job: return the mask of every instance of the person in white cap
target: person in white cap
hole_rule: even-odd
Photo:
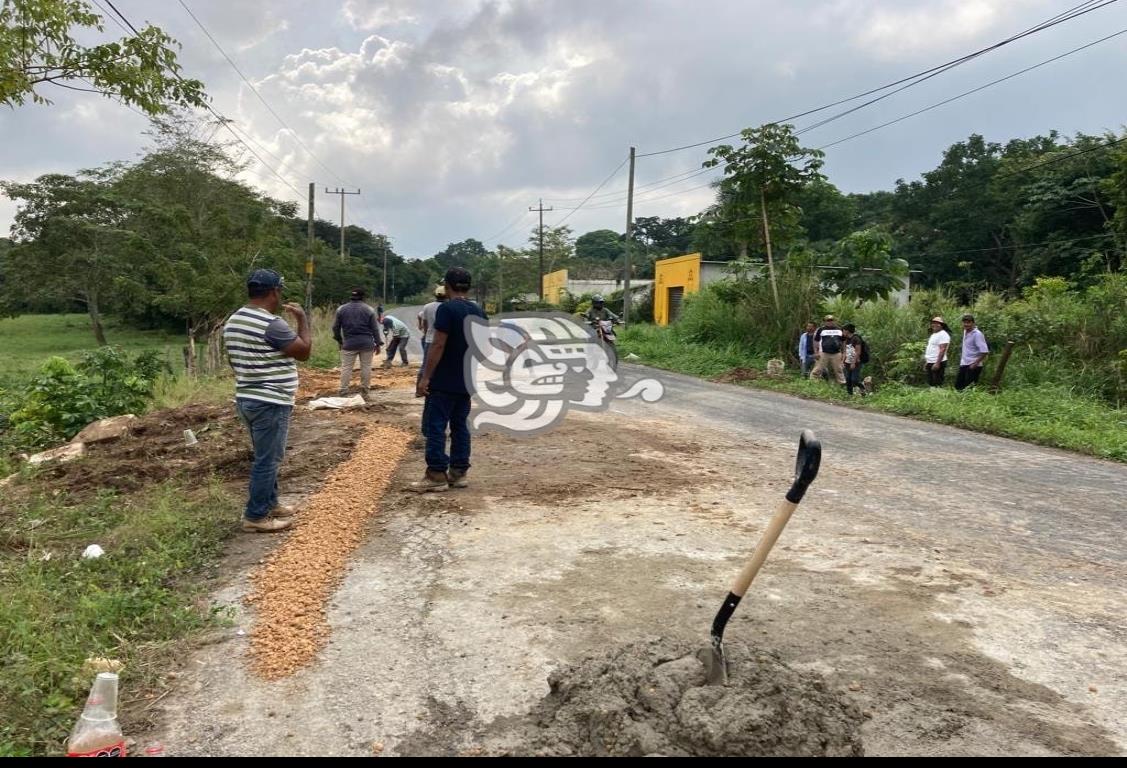
[[[951,339],[949,328],[941,316],[934,316],[930,322],[930,334],[925,352],[924,362],[928,377],[928,382],[931,387],[939,387],[943,385],[947,360],[947,354]]]

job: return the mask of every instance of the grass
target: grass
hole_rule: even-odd
[[[14,318],[0,319],[0,380],[24,380],[36,372],[42,363],[52,356],[60,356],[77,362],[83,352],[97,347],[88,316],[79,314],[61,315],[25,315]],[[184,367],[181,349],[185,341],[182,336],[164,331],[141,331],[124,326],[114,319],[106,318],[104,322],[107,341],[132,353],[154,349],[160,351],[173,370],[180,370]]]
[[[201,376],[194,379],[182,375],[161,377],[155,388],[149,410],[157,410],[182,407],[191,404],[203,403],[218,404],[229,401],[234,398],[235,385],[233,375]]]
[[[842,387],[792,376],[777,379],[757,379],[742,383],[750,386],[867,409],[891,413],[1127,462],[1127,414],[1092,396],[1081,394],[1066,386],[1050,385],[1004,387],[995,396],[978,387],[961,393],[949,388],[936,389],[891,383],[881,384],[875,394],[864,399],[849,398]],[[647,365],[711,379],[739,366],[765,371],[765,361],[733,347],[718,348],[681,341],[673,329],[637,324],[619,334],[619,354],[635,353]]]
[[[202,606],[202,570],[215,560],[236,516],[236,502],[213,483],[197,489],[169,483],[128,499],[107,494],[82,504],[69,504],[65,495],[46,494],[21,502],[0,501],[0,592],[0,643],[5,659],[0,671],[0,755],[60,754],[93,678],[82,671],[85,658],[98,656],[123,660],[121,701],[127,703],[156,685],[188,634],[215,623],[217,617]],[[99,559],[83,560],[80,553],[90,543],[99,543],[107,553]]]

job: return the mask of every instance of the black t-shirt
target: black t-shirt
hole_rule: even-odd
[[[828,328],[824,326],[818,329],[815,335],[815,340],[820,340],[822,353],[829,354],[835,354],[841,352],[843,333],[840,327]]]
[[[454,298],[443,303],[436,312],[434,330],[448,334],[441,358],[438,362],[429,384],[430,390],[459,394],[468,394],[469,390],[465,381],[464,362],[468,347],[465,332],[465,318],[471,315],[486,319],[486,314],[478,305],[466,299]]]

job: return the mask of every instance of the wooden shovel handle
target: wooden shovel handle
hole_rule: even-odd
[[[731,590],[732,594],[742,598],[746,593],[789,520],[798,503],[783,501],[777,509],[757,545],[753,555],[737,577]]]

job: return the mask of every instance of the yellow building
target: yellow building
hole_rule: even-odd
[[[561,304],[568,285],[568,269],[562,269],[543,275],[542,287],[543,291],[544,301],[557,305]]]

